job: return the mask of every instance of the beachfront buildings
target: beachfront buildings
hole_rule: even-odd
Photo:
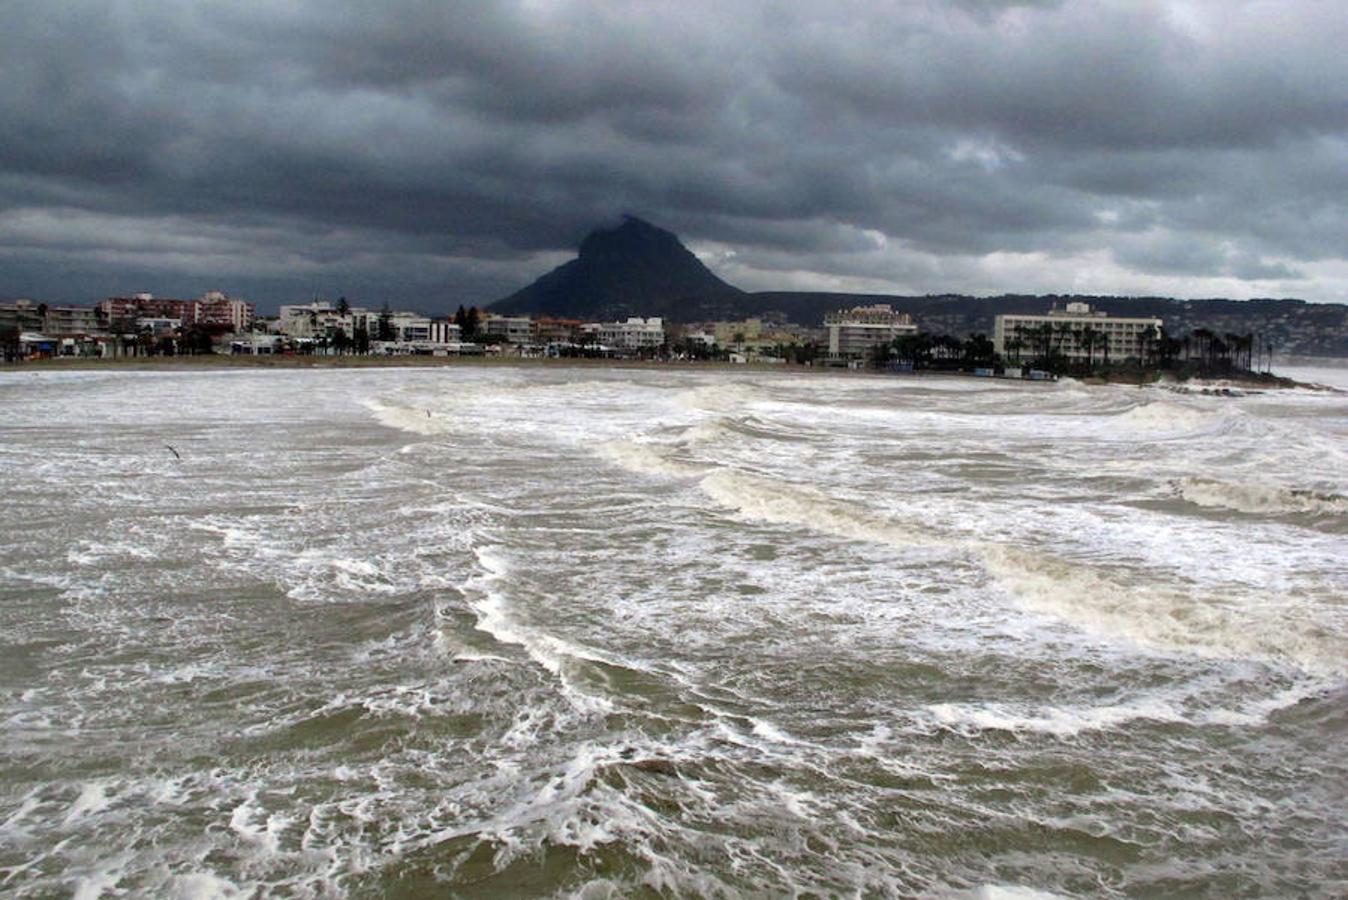
[[[1024,357],[1044,358],[1058,353],[1067,360],[1089,362],[1097,359],[1115,362],[1145,359],[1148,343],[1161,333],[1162,319],[1155,317],[1114,317],[1083,302],[1070,302],[1062,309],[1054,309],[1044,314],[1005,314],[994,317],[994,351],[1004,358],[1017,359]]]
[[[636,352],[658,350],[664,345],[666,339],[663,319],[658,317],[630,317],[623,321],[589,323],[582,326],[582,332],[594,335],[599,345],[621,352]]]
[[[909,314],[896,312],[887,304],[875,304],[827,313],[824,322],[828,335],[828,352],[830,356],[844,358],[859,358],[873,347],[891,342],[900,336],[917,334],[918,328]]]
[[[461,327],[449,318],[433,318],[413,312],[387,309],[376,310],[339,303],[336,307],[330,301],[316,300],[303,304],[288,304],[280,306],[274,330],[305,345],[311,344],[343,350],[347,346],[362,346],[357,337],[362,335],[372,352],[387,354],[457,352],[461,349]]]
[[[96,315],[109,327],[122,322],[133,322],[138,319],[178,319],[185,326],[197,326],[223,331],[243,331],[250,328],[255,317],[255,307],[253,303],[228,297],[220,291],[208,291],[200,298],[193,300],[158,298],[148,293],[135,294],[128,297],[111,297],[99,302]]]

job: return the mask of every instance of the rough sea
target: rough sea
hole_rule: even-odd
[[[13,898],[182,897],[1344,897],[1348,877],[1348,394],[1298,390],[1227,396],[1134,387],[747,371],[469,365],[435,369],[0,371],[0,895]]]

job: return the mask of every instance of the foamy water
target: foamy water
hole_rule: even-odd
[[[1344,743],[1348,730],[1348,394],[1303,390],[1224,397],[1142,388],[828,375],[462,366],[435,370],[0,374],[0,461],[7,486],[0,552],[0,894],[17,897],[500,896],[1341,896],[1348,886]]]

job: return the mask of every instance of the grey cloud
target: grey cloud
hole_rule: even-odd
[[[193,270],[174,235],[196,230],[225,249],[203,254],[221,280],[255,281],[276,301],[321,273],[422,297],[429,291],[487,301],[532,278],[540,261],[571,250],[593,224],[625,211],[739,252],[726,263],[766,283],[775,270],[795,283],[848,277],[922,290],[1017,290],[985,276],[984,256],[1040,254],[1061,261],[1063,283],[1071,284],[1071,260],[1104,253],[1138,279],[1189,279],[1290,280],[1307,271],[1302,262],[1344,259],[1348,212],[1348,27],[1336,3],[1286,5],[964,1],[953,5],[794,4],[691,1],[687,4],[354,2],[192,3],[167,0],[48,3],[17,0],[0,35],[0,222],[79,212],[67,237],[0,231],[5,269],[0,294],[68,291],[41,263],[65,253],[60,271],[119,278],[119,259],[144,276]],[[141,223],[146,239],[131,258],[116,221]],[[1310,299],[1348,296],[1348,284],[1312,282]]]

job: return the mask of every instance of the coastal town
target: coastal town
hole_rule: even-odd
[[[24,300],[0,304],[0,356],[7,363],[57,358],[118,359],[206,355],[285,356],[593,358],[879,369],[910,373],[922,369],[964,371],[974,375],[1036,379],[1122,367],[1173,367],[1177,364],[1242,372],[1267,372],[1275,347],[1259,335],[1196,330],[1184,336],[1168,335],[1160,317],[1114,316],[1083,302],[1069,302],[1038,314],[997,314],[992,335],[957,336],[922,332],[912,316],[880,302],[827,312],[819,325],[803,325],[768,316],[686,324],[648,315],[601,322],[541,315],[509,315],[460,306],[453,315],[432,316],[382,305],[379,309],[319,299],[280,306],[276,316],[258,315],[255,304],[215,290],[190,300],[157,297],[148,293],[106,298],[93,306],[51,305]]]

